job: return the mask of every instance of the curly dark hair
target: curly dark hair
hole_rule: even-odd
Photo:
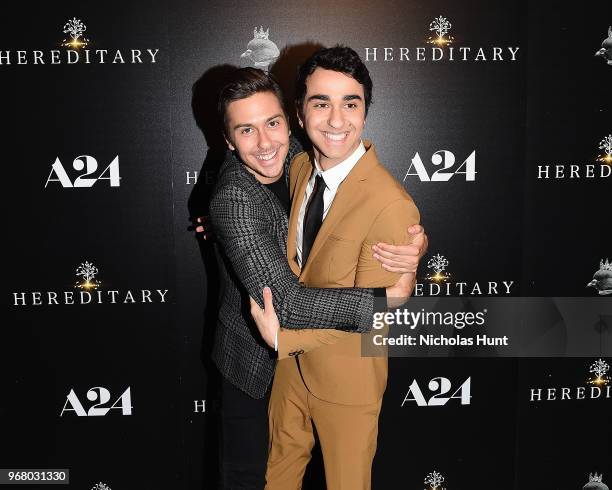
[[[367,115],[368,110],[372,100],[372,96],[373,84],[369,72],[367,68],[357,53],[348,46],[337,45],[333,47],[320,50],[315,53],[299,67],[296,83],[295,103],[298,110],[301,114],[307,89],[306,86],[306,79],[319,67],[325,69],[343,73],[353,78],[363,86],[365,99],[365,114]]]

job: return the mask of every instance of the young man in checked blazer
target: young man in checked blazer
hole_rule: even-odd
[[[336,46],[316,53],[300,67],[296,89],[296,104],[300,120],[313,144],[313,152],[299,154],[290,167],[289,184],[292,205],[287,246],[290,267],[304,286],[323,288],[350,287],[385,287],[395,283],[399,275],[380,267],[370,252],[372,245],[382,241],[395,244],[406,243],[408,226],[419,223],[419,212],[401,184],[380,164],[373,145],[361,137],[372,95],[372,83],[367,69],[357,54],[351,48]],[[299,490],[314,441],[314,427],[317,431],[323,456],[328,490],[366,490],[371,488],[371,467],[376,448],[379,413],[387,379],[387,357],[361,357],[362,336],[358,333],[324,329],[302,330],[278,329],[271,300],[274,293],[267,290],[264,295],[265,311],[252,303],[252,311],[263,337],[268,340],[277,335],[279,359],[270,400],[270,448],[266,490]]]
[[[291,138],[279,87],[267,74],[258,69],[246,68],[237,71],[220,93],[219,112],[224,121],[225,133],[229,148],[239,155],[239,159],[229,155],[220,170],[210,205],[210,216],[217,240],[222,283],[220,308],[213,357],[223,377],[221,408],[222,429],[220,462],[222,487],[233,489],[263,489],[268,448],[267,409],[270,386],[276,363],[276,354],[262,340],[249,314],[249,295],[261,301],[264,285],[271,289],[282,324],[286,329],[324,328],[363,332],[371,328],[375,290],[371,288],[308,288],[301,284],[289,265],[286,254],[287,246],[289,199],[287,168],[292,156],[301,150]],[[424,250],[424,234],[417,228],[417,246],[379,248],[377,267],[407,272],[398,280],[394,280],[382,293],[390,297],[407,296],[411,290],[416,262]],[[405,229],[405,234],[403,243],[410,243]]]

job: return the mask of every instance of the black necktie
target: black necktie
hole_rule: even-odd
[[[313,244],[323,221],[323,215],[324,205],[323,196],[326,186],[322,176],[320,174],[316,176],[315,183],[312,194],[307,205],[304,219],[303,230],[302,259],[302,268],[304,268]]]

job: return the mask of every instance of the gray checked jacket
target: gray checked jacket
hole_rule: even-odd
[[[285,209],[274,194],[257,180],[232,153],[228,152],[226,159],[221,168],[211,197],[210,216],[217,239],[216,250],[221,280],[220,303],[212,356],[222,375],[233,384],[254,398],[263,398],[273,377],[276,360],[274,351],[264,343],[250,315],[249,295],[263,306],[262,291],[266,285],[272,289],[274,306],[282,326],[289,329],[327,328],[364,332],[371,328],[374,303],[374,290],[354,288],[338,289],[307,288],[300,284],[288,265],[286,250],[288,219]],[[289,153],[286,160],[284,177],[288,185],[288,167],[291,160],[301,149],[298,142],[292,138]]]

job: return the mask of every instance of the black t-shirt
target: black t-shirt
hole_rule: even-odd
[[[290,212],[290,204],[289,193],[288,188],[285,182],[284,173],[278,180],[272,183],[268,184],[264,184],[267,188],[273,192],[276,196],[285,209],[288,217]]]

